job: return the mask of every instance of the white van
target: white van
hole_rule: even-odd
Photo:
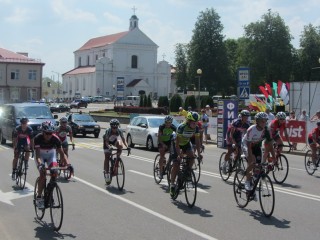
[[[128,106],[139,106],[140,102],[140,96],[127,96],[123,101],[124,104]]]

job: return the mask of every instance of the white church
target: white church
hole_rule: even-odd
[[[169,96],[174,92],[175,86],[171,79],[171,67],[167,61],[163,61],[157,62],[157,52],[158,46],[147,36],[139,29],[139,20],[135,14],[130,19],[129,31],[122,32],[90,39],[84,45],[74,52],[74,63],[75,68],[63,74],[63,97],[66,99],[71,99],[82,96],[95,96],[99,95],[111,98],[117,97],[119,101],[127,96],[138,95],[142,92],[148,95],[151,94],[152,98],[156,98],[160,96]]]

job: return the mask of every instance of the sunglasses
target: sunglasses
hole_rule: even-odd
[[[53,133],[51,132],[45,132],[44,131],[45,135],[51,136]]]
[[[167,121],[164,123],[168,124],[172,124],[172,122],[171,121]]]
[[[112,128],[118,128],[118,126],[112,126]]]

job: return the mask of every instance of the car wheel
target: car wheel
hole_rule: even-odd
[[[86,137],[86,133],[83,133],[83,137]]]
[[[151,136],[148,136],[146,144],[146,148],[150,151],[152,151],[154,148],[153,141]]]
[[[2,131],[0,131],[0,140],[1,144],[5,144],[6,142],[6,140],[3,136]]]
[[[127,138],[127,142],[128,146],[133,148],[134,146],[134,144],[133,144],[131,135],[128,135]]]
[[[96,139],[97,138],[99,137],[99,133],[95,133],[94,135]]]

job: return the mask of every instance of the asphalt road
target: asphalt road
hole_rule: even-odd
[[[213,145],[207,145],[204,155],[203,170],[199,184],[199,189],[195,206],[191,209],[187,207],[185,198],[181,193],[175,202],[170,199],[165,181],[159,185],[154,182],[152,169],[154,157],[158,153],[145,151],[144,147],[137,147],[132,150],[132,156],[123,156],[126,172],[126,179],[123,192],[119,192],[114,180],[109,187],[105,187],[102,171],[103,162],[102,141],[90,136],[86,138],[76,137],[76,151],[70,151],[70,158],[75,168],[75,176],[70,181],[60,180],[59,184],[62,190],[65,208],[63,225],[59,233],[53,232],[50,228],[50,218],[47,210],[43,221],[36,221],[32,202],[33,196],[33,186],[38,174],[34,163],[30,163],[27,179],[28,184],[25,190],[17,190],[10,176],[13,153],[10,144],[0,146],[0,157],[1,161],[0,174],[0,239],[156,239],[287,239],[320,239],[320,234],[318,224],[320,217],[317,211],[320,207],[319,172],[312,176],[307,175],[303,163],[303,157],[294,155],[288,155],[290,167],[289,176],[283,185],[275,185],[275,207],[273,215],[269,218],[264,217],[258,202],[252,202],[244,209],[240,209],[235,202],[231,181],[226,183],[220,179],[218,168],[219,155],[224,151]]]

